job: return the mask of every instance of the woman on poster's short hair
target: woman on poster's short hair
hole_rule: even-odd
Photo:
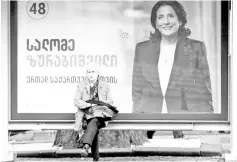
[[[188,38],[191,33],[189,29],[185,27],[187,23],[187,15],[182,5],[177,1],[158,1],[152,9],[150,20],[155,32],[150,34],[150,40],[138,43],[136,46],[133,70],[132,92],[133,100],[133,113],[176,113],[180,114],[185,113],[213,113],[212,96],[209,69],[206,52],[205,44],[200,41]],[[181,134],[177,136],[184,136]]]

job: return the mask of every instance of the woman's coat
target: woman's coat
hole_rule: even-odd
[[[91,104],[86,102],[86,101],[90,99],[90,86],[88,81],[87,78],[84,82],[81,82],[77,85],[77,89],[74,100],[74,105],[78,108],[76,113],[75,115],[75,119],[74,130],[80,130],[82,126],[83,117],[85,114],[86,119],[94,118],[95,117],[107,118],[112,118],[114,114],[112,110],[111,110],[106,106],[95,106],[95,110],[93,113],[89,113],[89,108],[87,107],[91,107]],[[98,93],[99,101],[102,101],[111,105],[113,104],[112,98],[111,97],[109,85],[106,82],[99,80],[98,89]]]

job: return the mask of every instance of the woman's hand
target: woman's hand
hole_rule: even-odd
[[[94,111],[94,106],[96,106],[96,104],[91,104],[91,106],[88,111],[88,112],[92,114]]]

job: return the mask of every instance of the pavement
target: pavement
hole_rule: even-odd
[[[171,131],[157,131],[153,138],[141,145],[137,146],[132,146],[129,148],[100,148],[100,157],[109,157],[140,156],[204,156],[208,157],[213,156],[222,156],[226,153],[230,152],[231,145],[230,140],[230,133],[226,132],[222,133],[210,131],[183,131],[184,135],[184,138],[178,139],[174,139]],[[53,147],[53,142],[55,137],[56,131],[48,130],[39,130],[35,131],[28,131],[24,133],[19,133],[10,137],[9,148],[10,146],[10,151],[14,152],[18,157],[43,157],[47,158],[70,157],[80,157],[80,149],[64,149],[61,147]],[[90,151],[89,154],[90,157]]]

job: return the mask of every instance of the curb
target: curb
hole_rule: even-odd
[[[19,157],[37,157],[48,158],[52,158],[56,157],[56,150],[41,150],[37,151],[17,151],[16,153],[18,158]]]
[[[200,150],[202,156],[222,156],[223,148],[222,150],[222,145],[218,144],[202,144]]]
[[[134,156],[201,156],[199,148],[185,148],[163,147],[142,147],[138,148],[134,148],[133,151]]]
[[[219,144],[202,144],[200,148],[194,148],[164,147],[145,147],[123,148],[101,149],[100,150],[100,156],[103,157],[112,157],[139,156],[205,156],[210,156],[208,157],[215,156],[222,156],[222,146]],[[70,157],[81,157],[80,153],[80,149],[64,149],[60,150],[50,150],[28,151],[18,151],[17,153],[17,157],[36,157],[49,158]],[[89,155],[87,156],[91,157],[91,154],[89,150]]]

